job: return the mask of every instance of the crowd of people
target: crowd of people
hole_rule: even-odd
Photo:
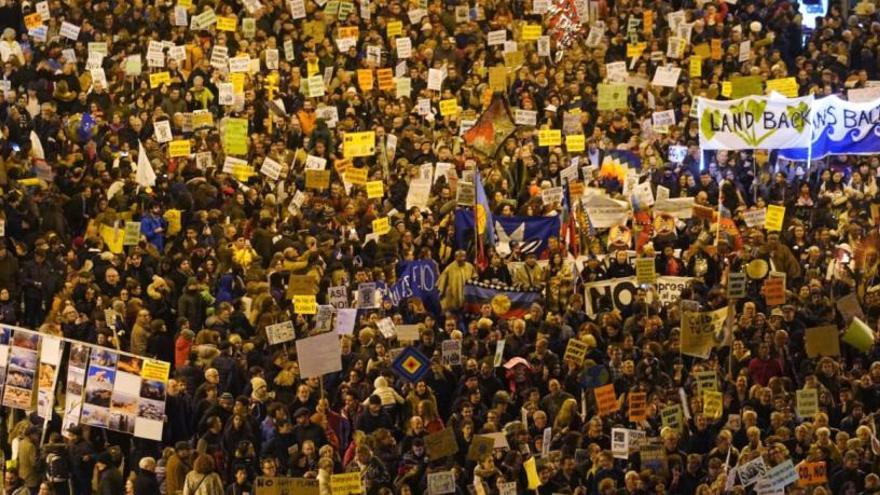
[[[363,494],[712,494],[729,493],[880,494],[880,444],[876,437],[880,392],[880,346],[808,349],[807,328],[834,326],[842,335],[856,314],[875,338],[880,313],[878,156],[832,156],[808,163],[783,160],[774,150],[700,152],[694,97],[724,98],[724,83],[737,76],[795,77],[800,95],[844,94],[880,79],[880,19],[871,0],[854,5],[762,1],[568,0],[359,0],[121,2],[0,0],[0,202],[0,322],[172,363],[160,442],[86,424],[61,428],[65,381],[59,380],[56,413],[46,425],[33,410],[3,408],[4,494],[260,495],[277,493],[257,481],[287,477],[317,480],[302,493],[357,494],[333,482],[343,473],[358,473]],[[292,320],[296,340],[329,330],[294,305],[290,282],[305,274],[318,305],[330,304],[329,288],[345,287],[341,307],[358,308],[353,333],[339,336],[342,370],[319,377],[302,378],[294,342],[270,345],[266,327]],[[582,201],[584,191],[626,201],[623,178],[602,174],[603,157],[626,151],[640,183],[720,214],[659,215],[641,201],[619,226],[596,228]],[[641,285],[625,305],[609,297],[585,301],[584,284],[636,276],[636,259],[654,258],[656,275],[689,278],[673,299],[651,284]],[[438,305],[416,297],[386,298],[365,308],[358,287],[390,288],[410,261],[427,262],[437,273]],[[728,307],[724,329],[705,359],[682,353],[682,308],[704,313]],[[511,318],[503,301],[481,301],[474,312],[464,287],[473,281],[539,295]],[[494,217],[560,217],[560,230],[530,240],[484,223]],[[606,111],[596,87],[609,76],[606,64],[623,61],[628,74],[624,108]],[[402,347],[427,358],[428,372],[412,381],[393,364]],[[748,210],[784,206],[782,229],[746,224]],[[762,290],[766,271],[785,273],[784,303],[770,305]],[[583,151],[540,143],[540,130],[585,136]],[[641,83],[665,64],[684,69],[674,88]],[[417,341],[405,342],[379,324],[387,316],[396,325],[418,325]],[[748,272],[746,297],[728,298],[729,275]],[[772,486],[760,473],[782,472],[790,460],[799,479]],[[802,390],[816,390],[819,409],[804,417],[796,398]],[[348,153],[350,133],[374,132],[366,153]],[[704,401],[707,370],[723,398],[720,410]],[[475,212],[478,233],[461,234],[460,212]],[[467,136],[498,103],[488,135]],[[460,360],[445,359],[442,342],[460,340]],[[655,127],[652,113],[672,109],[674,124]],[[613,384],[613,401],[601,401],[594,389]],[[828,7],[813,26],[804,26],[804,14]],[[533,125],[510,117],[519,110],[535,111]],[[633,394],[645,399],[643,415],[632,416]],[[570,340],[582,343],[583,360],[569,356]],[[662,414],[681,405],[678,421]],[[233,138],[243,120],[247,133]]]

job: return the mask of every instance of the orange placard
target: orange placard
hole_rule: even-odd
[[[378,88],[383,91],[390,91],[395,89],[395,83],[392,69],[388,68],[381,69],[377,69],[376,76],[377,81],[378,79]]]
[[[629,420],[633,422],[639,422],[647,420],[647,396],[646,392],[634,392],[629,394],[629,410],[628,412]]]
[[[798,486],[802,487],[814,485],[819,485],[827,483],[827,478],[826,463],[822,460],[817,462],[802,462],[796,466],[799,478],[798,482]]]
[[[620,407],[618,402],[613,384],[608,384],[594,389],[594,393],[597,405],[599,415],[604,416],[612,414],[618,411]]]
[[[711,39],[711,47],[710,51],[712,59],[716,60],[720,60],[722,57],[722,43],[721,39]]]
[[[371,69],[358,69],[357,74],[358,84],[361,90],[365,92],[373,89],[373,73]]]

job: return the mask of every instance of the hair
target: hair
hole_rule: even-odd
[[[193,464],[193,470],[197,473],[205,475],[212,473],[214,470],[215,464],[213,458],[209,456],[204,454],[200,454],[196,459]]]

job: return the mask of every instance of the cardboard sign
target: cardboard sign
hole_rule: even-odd
[[[317,479],[296,478],[284,477],[263,477],[261,476],[256,478],[254,485],[255,495],[281,495],[293,493],[300,495],[320,495],[319,484]]]
[[[577,153],[585,151],[585,136],[582,134],[571,134],[566,136],[565,145],[566,143],[566,150],[570,153]]]
[[[360,471],[342,474],[331,474],[330,479],[330,487],[332,495],[357,495],[363,493],[363,489],[361,475]]]
[[[288,320],[288,321],[266,326],[265,329],[269,345],[274,345],[295,340],[296,336],[294,327],[292,321]]]
[[[740,272],[733,272],[728,274],[728,287],[727,293],[729,299],[737,299],[746,297],[747,289],[747,274]]]
[[[637,282],[640,284],[654,284],[657,278],[655,261],[654,258],[639,258],[635,260],[636,268],[636,272]]]
[[[452,428],[445,428],[438,432],[430,434],[424,437],[425,446],[427,455],[430,461],[434,461],[440,459],[456,454],[458,451],[458,443],[454,432]]]
[[[723,411],[723,394],[717,391],[703,390],[702,394],[703,404],[703,412],[705,416],[716,420],[721,418]]]
[[[777,306],[785,303],[785,278],[781,277],[776,277],[770,276],[764,281],[763,288],[763,293],[767,306]]]
[[[594,389],[594,393],[600,417],[618,412],[620,406],[617,400],[615,389],[613,384],[609,383],[609,384],[598,387]]]
[[[717,376],[715,371],[710,370],[708,371],[703,371],[694,373],[697,385],[697,393],[701,394],[705,391],[718,391]]]
[[[674,404],[661,409],[661,423],[663,427],[669,427],[682,432],[683,420],[683,411],[680,404]]]
[[[647,420],[647,392],[633,392],[629,394],[628,399],[629,408],[628,413],[629,420],[632,422],[639,422]]]
[[[568,340],[564,356],[564,360],[571,360],[578,364],[582,364],[589,349],[588,345],[576,338],[572,338]]]
[[[806,329],[805,334],[805,349],[808,357],[813,358],[821,356],[829,356],[834,357],[840,355],[840,346],[838,329],[836,325],[827,325],[829,326],[814,327]]]
[[[480,435],[475,435],[473,437],[468,450],[467,459],[476,462],[480,462],[483,457],[487,455],[491,455],[494,449],[495,440],[491,437]]]
[[[804,461],[798,464],[796,468],[799,477],[798,486],[803,487],[815,485],[822,485],[828,482],[825,461],[811,462]]]
[[[845,332],[840,338],[844,342],[856,349],[862,352],[868,352],[874,344],[875,340],[873,332],[869,326],[859,318],[855,316],[850,323]]]
[[[812,418],[819,412],[818,401],[818,390],[812,388],[808,389],[796,390],[796,413],[802,418]]]

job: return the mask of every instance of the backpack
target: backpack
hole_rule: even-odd
[[[46,477],[49,482],[66,482],[70,477],[70,471],[67,458],[65,456],[54,453],[49,453],[46,457]]]

